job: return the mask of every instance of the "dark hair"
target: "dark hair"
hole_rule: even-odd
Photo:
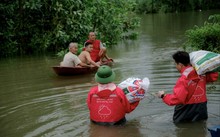
[[[92,45],[92,43],[90,42],[86,42],[85,45],[86,48],[88,45]]]
[[[189,65],[190,63],[190,57],[188,53],[184,51],[178,51],[172,55],[173,58],[177,64],[180,63],[181,63],[185,66]]]

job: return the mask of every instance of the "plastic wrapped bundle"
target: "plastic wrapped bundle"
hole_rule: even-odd
[[[198,50],[200,51],[195,51],[190,53],[190,61],[192,65],[195,69],[196,70],[198,75],[200,75],[204,74],[208,72],[215,72],[220,71],[220,54],[218,54],[213,52],[202,50]]]
[[[119,84],[118,86],[123,90],[126,95],[127,98],[130,103],[134,103],[134,102],[142,100],[145,96],[148,91],[148,90],[150,83],[149,79],[147,78],[142,79],[144,80],[137,78],[129,78]]]

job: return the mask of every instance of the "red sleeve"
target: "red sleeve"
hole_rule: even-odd
[[[218,72],[209,72],[211,73],[206,73],[206,81],[209,82],[213,82],[218,80],[218,76],[219,76]]]
[[[140,101],[136,101],[138,102],[135,102],[129,105],[132,107],[130,107],[131,111],[130,112],[134,110],[138,105]]]
[[[125,105],[125,109],[126,113],[128,113],[132,111],[136,108],[139,103],[140,102],[136,102],[131,104],[130,103],[127,99],[123,91],[119,88],[121,90],[117,90],[120,92],[118,92],[118,96],[122,99],[121,100],[122,103],[124,107]]]
[[[173,94],[166,94],[163,98],[164,103],[165,103],[170,106],[181,104],[184,104],[187,96],[188,94],[188,92],[186,86],[186,82],[183,78],[179,78],[174,88],[173,89]]]

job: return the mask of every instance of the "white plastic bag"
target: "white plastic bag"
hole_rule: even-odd
[[[218,54],[213,52],[202,50],[198,50],[200,51],[195,51],[190,53],[189,56],[190,54],[190,61],[192,65],[195,69],[196,70],[198,75],[201,75],[207,73],[205,72],[218,71],[220,70],[220,54]]]
[[[119,87],[123,90],[126,95],[127,98],[130,103],[131,103],[142,100],[145,96],[148,91],[148,90],[150,83],[149,79],[147,78],[142,79],[144,80],[137,78],[129,78],[119,84],[118,87]]]

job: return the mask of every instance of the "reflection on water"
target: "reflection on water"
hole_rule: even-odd
[[[108,127],[102,126],[91,124],[90,123],[89,137],[125,137],[123,136],[130,137],[140,137],[141,135],[139,131],[139,126],[138,124],[140,123],[131,121],[130,122],[126,124],[128,125],[122,126]],[[131,131],[133,132],[128,132]]]
[[[170,56],[179,49],[184,39],[183,37],[185,30],[197,25],[202,25],[211,12],[200,12],[198,13],[164,14],[144,15],[140,32],[140,37],[135,41],[123,41],[117,45],[108,50],[109,54],[114,58],[115,62],[113,69],[116,74],[116,78],[115,82],[118,83],[130,77],[136,77],[141,78],[148,77],[150,80],[150,92],[145,99],[141,101],[138,107],[132,112],[126,115],[128,123],[124,126],[114,127],[105,127],[91,124],[89,120],[89,113],[85,102],[89,88],[95,85],[94,74],[64,77],[56,75],[50,67],[57,64],[62,60],[53,56],[35,57],[25,57],[21,58],[0,60],[0,136],[6,137],[25,136],[23,137],[44,136],[49,137],[53,136],[58,137],[73,137],[77,136],[90,137],[109,136],[119,137],[123,136],[130,137],[155,137],[159,136],[164,137],[210,137],[210,133],[207,131],[207,127],[220,124],[220,81],[214,83],[215,89],[212,84],[208,85],[208,105],[209,119],[205,122],[175,125],[172,121],[173,107],[166,106],[161,100],[156,98],[154,95],[158,90],[165,90],[170,93],[179,75]]]
[[[177,124],[176,126],[177,128],[176,133],[178,137],[206,137],[207,131],[208,133],[207,129],[206,122],[197,122],[193,123],[187,123]]]

